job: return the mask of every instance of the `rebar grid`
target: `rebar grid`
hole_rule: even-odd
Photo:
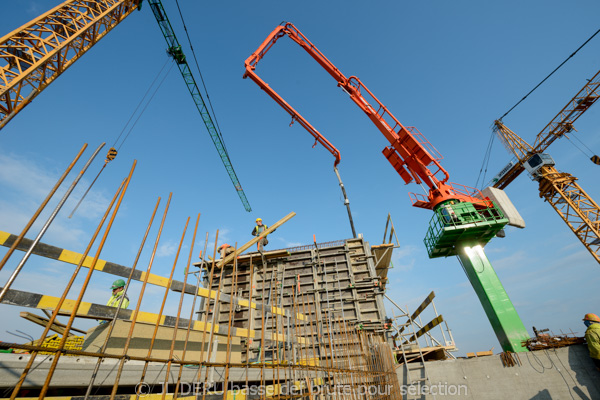
[[[139,279],[143,282],[139,293],[128,293],[128,297],[137,298],[134,312],[123,320],[119,305],[107,323],[90,329],[81,350],[66,348],[66,338],[74,320],[81,316],[81,300],[97,275],[93,264],[88,270],[85,284],[78,295],[75,307],[71,305],[65,336],[57,348],[43,347],[43,339],[31,344],[0,343],[0,348],[22,349],[33,353],[24,360],[24,368],[16,372],[12,398],[21,397],[24,390],[34,391],[42,399],[58,393],[53,385],[65,372],[61,367],[67,354],[90,361],[96,366],[86,385],[86,398],[95,398],[92,388],[110,390],[110,400],[122,393],[142,398],[150,392],[176,398],[189,396],[182,384],[195,383],[195,398],[278,399],[401,399],[392,352],[381,324],[380,292],[367,244],[360,239],[349,239],[328,247],[309,246],[279,258],[270,258],[260,252],[239,259],[237,242],[232,262],[216,263],[218,230],[214,240],[213,261],[210,265],[203,259],[199,270],[191,273],[190,266],[199,220],[198,216],[191,243],[186,244],[187,219],[168,278],[150,274],[171,200],[171,194],[165,207],[148,266]],[[61,299],[52,311],[52,321],[65,310],[62,303],[70,303],[66,296],[111,210],[112,215],[102,240],[103,244],[131,178],[131,174],[117,192],[73,274]],[[146,289],[149,283],[164,288],[157,315],[141,311],[142,300],[149,295]],[[184,279],[182,288],[174,279],[181,249],[186,245],[190,248],[187,263],[181,262]],[[127,281],[128,288],[144,245],[158,207],[157,203]],[[41,351],[52,354],[32,367],[37,353]],[[197,274],[196,285],[187,285],[189,274]],[[164,310],[177,309],[175,316],[165,315]],[[206,254],[209,237],[207,232],[202,255]],[[93,258],[97,260],[102,249],[102,244]],[[169,291],[176,291],[180,295],[168,297]],[[159,374],[149,372],[151,368],[160,368]],[[196,301],[200,294],[203,300],[198,308]],[[71,371],[87,376],[85,371]]]

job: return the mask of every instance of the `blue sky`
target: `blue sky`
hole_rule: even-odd
[[[126,265],[133,261],[157,197],[175,193],[153,271],[168,277],[186,218],[201,213],[196,255],[209,231],[211,244],[219,228],[221,242],[245,244],[258,216],[269,225],[293,210],[297,215],[269,239],[272,249],[312,243],[313,233],[319,243],[352,236],[329,152],[320,147],[311,148],[314,140],[297,124],[289,128],[290,117],[251,81],[242,79],[244,61],[282,20],[294,23],[346,76],[357,75],[405,126],[416,126],[444,156],[443,164],[454,182],[475,186],[493,122],[569,55],[598,28],[599,3],[592,1],[477,2],[317,1],[295,2],[201,2],[179,1],[232,162],[254,212],[245,212],[176,68],[171,71],[115,160],[109,165],[73,219],[68,214],[103,162],[100,157],[42,241],[82,252],[108,201],[136,158],[139,166],[101,258]],[[411,207],[407,192],[421,192],[417,185],[406,186],[380,153],[387,143],[384,137],[328,75],[296,45],[284,37],[258,65],[258,73],[342,152],[340,172],[347,189],[356,227],[372,245],[380,243],[388,211],[392,215],[402,247],[395,252],[388,293],[397,303],[414,309],[431,290],[436,290],[436,306],[449,324],[461,353],[500,348],[477,298],[455,258],[428,260],[422,241],[432,213]],[[94,148],[104,140],[111,146],[153,79],[166,61],[165,42],[148,5],[127,18],[0,131],[0,229],[17,234],[84,142]],[[485,250],[526,326],[583,333],[582,316],[588,312],[600,313],[598,265],[549,205],[538,197],[537,184],[523,174],[506,191],[527,223],[526,230],[508,229],[506,238],[493,240]],[[596,37],[555,75],[503,120],[506,125],[530,142],[600,66],[600,37]],[[33,256],[13,287],[58,295],[73,268]],[[565,138],[548,149],[559,169],[577,176],[582,187],[594,198],[599,200],[598,169]],[[8,33],[60,2],[21,0],[4,4],[2,34]],[[593,107],[576,122],[577,136],[596,153],[600,153],[599,105]],[[19,318],[17,307],[1,306],[5,330],[19,329],[39,336],[40,330]],[[104,303],[112,277],[98,272],[85,299]],[[486,181],[512,158],[496,139]],[[188,58],[192,58],[174,2],[163,2]],[[191,238],[189,231],[175,278],[181,278]],[[20,259],[19,253],[0,274],[2,283]],[[138,266],[145,269],[151,248],[150,241]],[[0,340],[15,340],[2,329]],[[167,311],[174,313],[177,301],[173,298]],[[142,307],[154,308],[151,298]],[[130,289],[132,299],[139,285]]]

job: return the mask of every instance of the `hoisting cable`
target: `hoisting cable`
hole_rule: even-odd
[[[229,156],[224,139],[222,135],[220,127],[217,119],[216,114],[212,105],[208,91],[205,84],[193,46],[185,23],[181,9],[179,5],[178,0],[175,0],[186,36],[198,71],[202,85],[204,89],[208,103],[215,122],[216,130],[223,144],[223,148],[228,157]]]
[[[486,175],[490,159],[491,159],[491,151],[494,140],[496,135],[495,135],[494,131],[492,131],[484,157],[482,163],[477,180],[474,187],[478,188],[480,177],[482,186],[484,185]],[[483,178],[481,178],[482,173],[483,171]]]
[[[512,107],[499,118],[500,121],[506,116],[516,107],[549,78],[580,50],[593,38],[600,32],[600,29],[599,29],[591,36],[578,48],[547,76],[528,93]]]
[[[598,155],[594,154],[593,150],[589,147],[579,138],[575,135],[572,135],[573,139],[574,138],[586,148],[589,152],[585,151],[570,139],[572,138],[565,135],[571,144],[575,147],[583,154],[587,157],[589,157],[591,161],[595,164],[600,165],[600,158]]]
[[[129,119],[125,125],[117,138],[114,143],[112,147],[116,147],[115,146],[125,131],[126,128],[129,124],[147,96],[151,89],[154,85],[164,70],[167,65],[172,59],[168,58],[167,58],[161,69],[150,85],[142,98],[131,115]]]
[[[163,66],[148,88],[144,95],[134,110],[117,138],[108,152],[104,164],[94,179],[76,205],[68,217],[70,220],[93,186],[109,162],[115,159],[120,149],[145,111],[166,78],[169,74],[174,64],[173,63],[158,85],[141,111],[123,139],[117,149],[115,147],[136,113],[144,102],[150,91],[164,70],[167,64],[172,59],[168,58]]]

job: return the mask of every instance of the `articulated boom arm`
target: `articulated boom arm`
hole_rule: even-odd
[[[326,139],[304,118],[255,73],[256,66],[278,39],[286,35],[299,45],[325,69],[338,83],[338,84],[369,117],[390,143],[383,151],[384,155],[407,184],[413,181],[426,184],[429,188],[428,197],[419,199],[415,196],[412,201],[414,206],[431,209],[443,201],[453,199],[479,204],[484,200],[479,192],[465,187],[459,189],[449,182],[449,175],[439,162],[442,157],[416,128],[408,128],[402,125],[358,78],[352,76],[348,78],[340,71],[290,22],[277,27],[245,62],[246,68],[244,78],[249,77],[283,108],[336,157],[336,166],[340,159],[338,150]]]

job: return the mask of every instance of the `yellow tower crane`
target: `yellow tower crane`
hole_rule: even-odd
[[[38,95],[109,32],[135,10],[140,9],[142,0],[66,0],[66,1],[12,32],[0,38],[0,130]],[[252,210],[234,170],[218,126],[214,123],[208,107],[192,74],[184,53],[175,35],[162,4],[161,0],[147,0],[168,45],[168,53],[175,61],[227,172],[241,201],[247,212]],[[107,161],[111,159],[110,152]]]
[[[574,130],[574,122],[587,110],[593,105],[600,95],[600,70],[567,104],[537,136],[533,146],[528,143],[498,120],[494,121],[494,131],[501,139],[509,151],[515,155],[518,161],[512,165],[507,166],[492,182],[494,187],[504,189],[523,171],[527,170],[539,184],[539,195],[550,204],[597,261],[600,263],[600,206],[577,184],[577,178],[567,173],[558,171],[554,166],[554,160],[545,151],[552,142]]]

